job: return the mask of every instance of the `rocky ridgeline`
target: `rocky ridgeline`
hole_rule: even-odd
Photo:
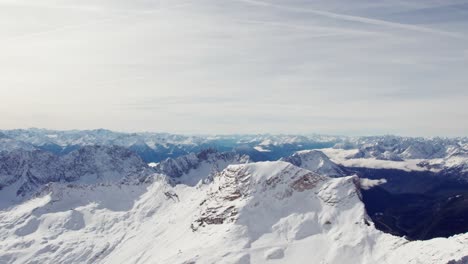
[[[52,182],[79,182],[85,184],[89,184],[111,182],[116,182],[129,177],[136,178],[147,176],[152,172],[145,162],[142,161],[140,157],[133,152],[125,148],[114,146],[87,146],[62,156],[55,155],[49,152],[38,150],[26,151],[28,150],[17,150],[10,152],[0,152],[0,186],[4,188],[14,184],[18,186],[17,194],[23,196],[43,185]]]

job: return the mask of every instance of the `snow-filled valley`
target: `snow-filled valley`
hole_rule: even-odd
[[[379,206],[387,204],[386,194],[400,195],[401,183],[381,172],[374,176],[365,170],[396,169],[411,175],[412,171],[434,173],[443,171],[449,160],[455,158],[466,163],[463,153],[451,151],[444,156],[425,156],[401,161],[380,159],[374,156],[357,157],[360,148],[341,148],[338,142],[336,147],[319,150],[301,150],[284,156],[278,161],[255,161],[243,152],[236,151],[220,152],[213,148],[147,164],[139,154],[127,146],[87,144],[67,153],[59,154],[34,147],[25,149],[16,147],[0,152],[0,263],[328,263],[447,263],[460,260],[468,255],[468,232],[454,233],[447,237],[416,240],[390,234],[407,232],[380,216]],[[271,138],[267,141],[262,136],[260,144],[256,140],[253,144],[272,151],[301,148],[295,139]],[[460,210],[463,199],[450,192],[454,199],[449,208]],[[423,161],[433,164],[437,161],[446,161],[438,168],[418,165]],[[420,176],[416,177],[415,186],[421,185]],[[386,211],[385,216],[392,217],[392,211]],[[252,138],[242,138],[243,144]],[[390,225],[391,230],[385,230],[386,225]]]

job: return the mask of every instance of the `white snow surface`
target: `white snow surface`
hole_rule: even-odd
[[[317,150],[306,150],[302,151],[298,151],[289,157],[283,158],[281,160],[289,162],[299,167],[321,174],[334,177],[345,176],[346,172],[337,165],[337,164],[330,160],[330,158],[321,151]]]
[[[90,185],[54,183],[48,185],[34,198],[19,204],[13,204],[0,210],[0,263],[211,263],[389,263],[446,263],[453,259],[461,259],[468,251],[468,234],[422,241],[411,242],[376,230],[368,216],[360,199],[359,182],[356,176],[329,178],[282,161],[231,165],[214,176],[212,181],[191,186],[184,184],[172,185],[165,175],[152,175],[152,181],[141,183],[115,183]]]
[[[357,149],[346,149],[327,148],[318,150],[322,152],[333,162],[347,167],[359,167],[379,169],[395,169],[407,171],[423,171],[440,172],[443,170],[448,170],[456,168],[459,168],[459,173],[468,173],[468,155],[462,154],[451,155],[445,158],[423,159],[407,159],[399,161],[389,160],[383,160],[372,157],[360,158],[352,158],[360,151]]]
[[[388,135],[386,136],[358,137],[345,139],[341,142],[336,144],[333,148],[344,149],[359,149],[359,152],[354,154],[356,158],[371,158],[371,157],[383,160],[400,160],[398,161],[409,159],[428,159],[445,158],[454,155],[464,155],[468,154],[468,140],[466,137],[458,138],[441,138],[437,137],[433,138],[401,137]]]

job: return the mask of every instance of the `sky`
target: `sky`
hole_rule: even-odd
[[[220,134],[239,133],[278,133],[301,134],[315,133],[357,135],[393,134],[413,136],[468,136],[468,1],[446,0],[352,0],[129,0],[0,0],[0,129],[36,127],[55,129],[85,129],[104,128],[122,131],[152,131],[156,132]]]

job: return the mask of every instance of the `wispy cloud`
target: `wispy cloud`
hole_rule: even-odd
[[[465,35],[455,32],[446,31],[415,25],[392,22],[383,20],[364,17],[358,16],[348,15],[326,11],[311,9],[289,6],[280,5],[267,2],[263,1],[251,0],[239,0],[247,3],[255,5],[281,9],[294,12],[307,13],[313,14],[330,18],[353,22],[358,22],[373,25],[389,27],[403,29],[407,30],[441,35],[450,37],[467,39]]]
[[[69,31],[89,28],[101,24],[110,23],[114,23],[118,20],[125,20],[130,18],[139,16],[143,14],[147,15],[165,11],[176,8],[182,8],[190,5],[193,3],[182,3],[173,5],[160,7],[149,10],[125,10],[118,12],[104,12],[103,17],[98,19],[89,21],[82,23],[63,26],[63,25],[56,27],[24,34],[15,35],[11,37],[3,38],[3,44],[7,41],[22,40],[26,40],[29,38],[40,37]],[[71,7],[60,5],[51,5],[37,4],[36,7],[40,9],[44,8],[49,9],[68,10],[90,12],[99,14],[103,14],[101,8],[90,6],[71,6]],[[17,3],[15,4],[23,5],[27,7],[28,5],[24,3]]]
[[[312,132],[340,133],[373,132],[415,135],[467,135],[468,123],[459,121],[468,115],[466,104],[468,98],[467,49],[468,19],[460,15],[442,21],[449,9],[464,12],[458,1],[398,1],[321,1],[233,0],[229,1],[207,0],[114,1],[102,0],[66,1],[0,0],[0,90],[3,102],[0,106],[0,118],[4,127],[22,127],[81,128],[103,127],[121,130],[160,130],[174,132],[224,133],[261,132],[307,133]],[[421,19],[427,11],[431,18]],[[411,13],[419,16],[410,20]]]

